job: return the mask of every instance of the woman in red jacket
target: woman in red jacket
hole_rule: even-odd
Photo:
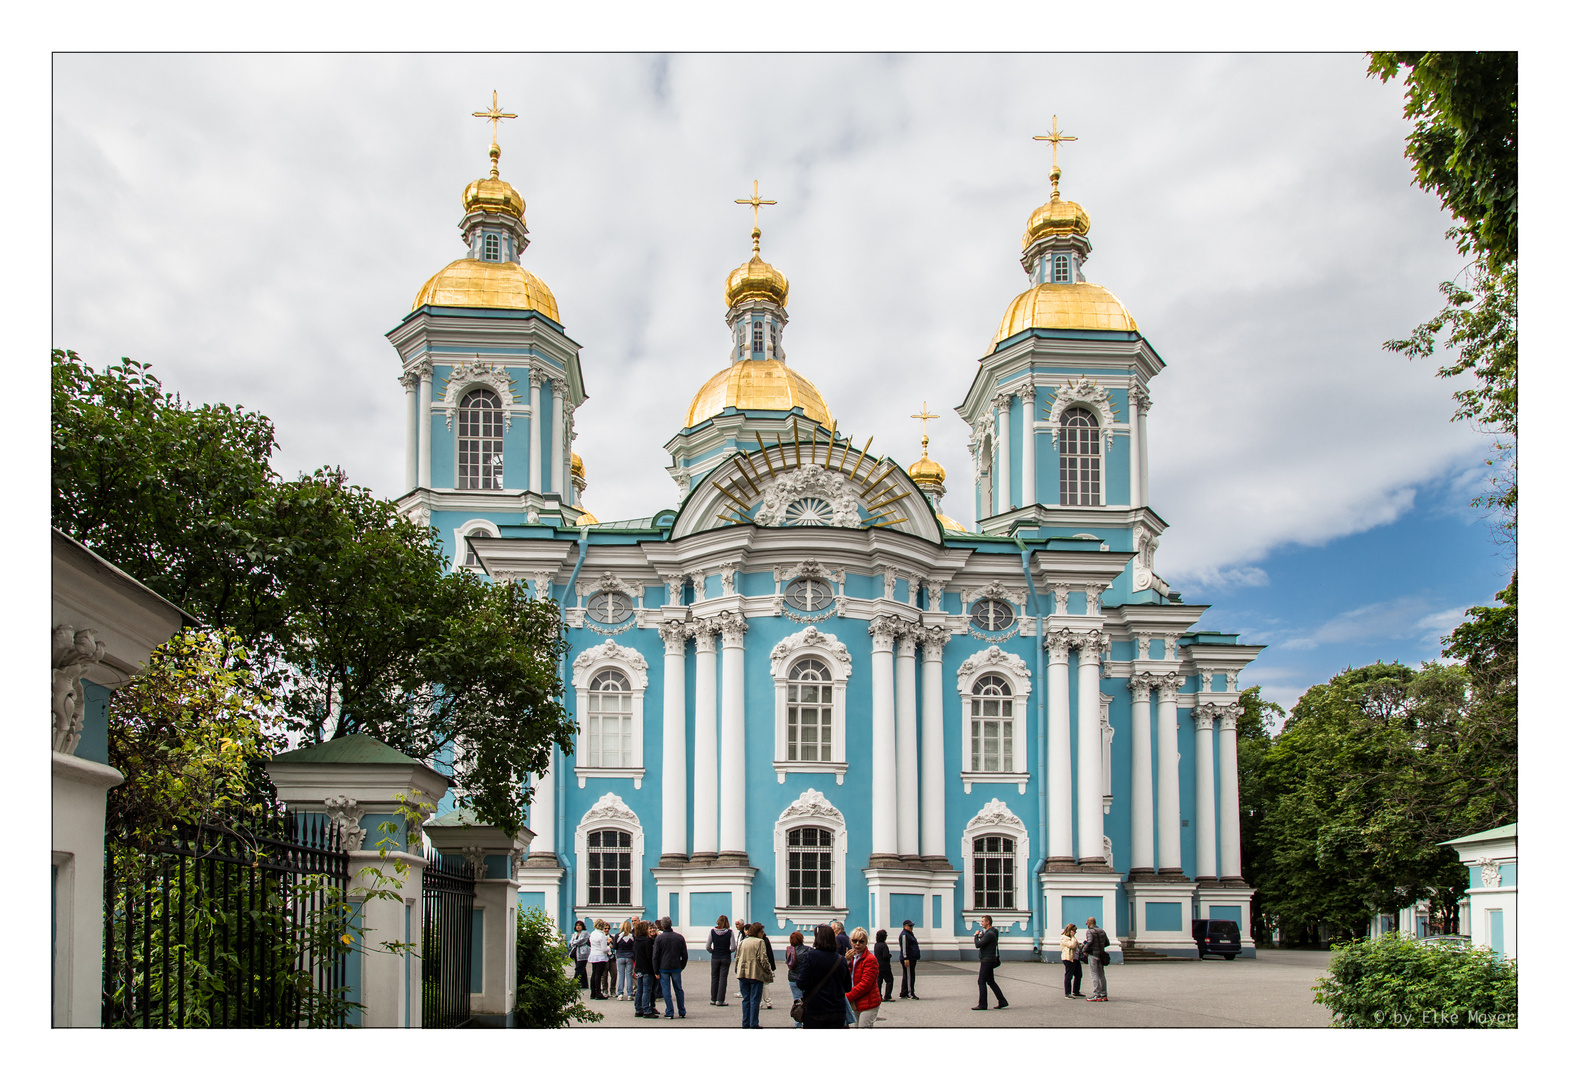
[[[856,1013],[856,1028],[871,1028],[876,1019],[881,1000],[877,985],[879,968],[876,958],[867,948],[868,936],[864,928],[858,927],[850,934],[851,950],[845,961],[851,972],[852,986],[846,997]]]

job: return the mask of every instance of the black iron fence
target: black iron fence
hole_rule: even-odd
[[[348,857],[340,849],[336,827],[320,818],[289,815],[249,828],[185,827],[151,847],[128,836],[106,836],[105,875],[105,941],[102,1021],[103,1027],[342,1027],[353,1007],[346,999]]]
[[[475,878],[473,870],[463,858],[434,854],[424,873],[423,898],[424,919],[421,944],[422,966],[422,1025],[428,1028],[447,1028],[464,1026],[471,1018],[472,923]]]

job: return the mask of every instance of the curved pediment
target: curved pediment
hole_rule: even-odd
[[[684,503],[671,532],[672,539],[734,525],[787,528],[805,526],[864,529],[885,528],[918,536],[941,545],[943,532],[927,499],[900,465],[888,458],[873,458],[844,441],[803,442],[791,441],[733,454],[702,478]]]

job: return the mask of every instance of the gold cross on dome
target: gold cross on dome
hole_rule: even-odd
[[[918,414],[911,414],[911,418],[922,420],[922,438],[923,456],[925,456],[928,443],[927,426],[927,422],[932,419],[940,418],[938,414],[931,414],[929,411],[929,405],[923,401],[922,412]]]
[[[1077,141],[1077,137],[1064,135],[1058,128],[1058,118],[1054,113],[1052,131],[1047,135],[1040,135],[1032,137],[1037,141],[1047,141],[1053,144],[1053,169],[1058,168],[1058,150],[1060,142]]]
[[[493,90],[492,107],[487,111],[477,111],[472,114],[475,118],[489,119],[493,126],[492,138],[494,144],[497,140],[498,125],[500,120],[517,118],[517,114],[501,112],[497,103],[498,99],[497,91]]]
[[[758,230],[758,208],[762,205],[777,205],[777,200],[763,200],[758,197],[758,181],[754,180],[754,191],[752,197],[734,200],[738,204],[751,205],[754,211],[754,231]]]

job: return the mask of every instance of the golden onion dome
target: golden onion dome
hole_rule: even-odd
[[[923,456],[908,469],[907,473],[913,482],[919,486],[924,485],[943,485],[945,481],[945,469],[938,463],[928,457],[923,449]]]
[[[478,179],[470,183],[464,191],[463,204],[465,213],[478,211],[503,214],[523,220],[526,205],[521,195],[508,183],[494,175],[488,178]]]
[[[832,430],[833,418],[820,393],[810,381],[779,360],[740,360],[708,379],[692,400],[686,419],[687,428],[719,414],[728,406],[742,409],[787,411],[799,405],[806,417]]]
[[[766,300],[783,307],[787,306],[789,287],[788,279],[772,265],[761,259],[758,246],[760,231],[753,229],[753,255],[749,262],[733,270],[727,278],[725,289],[726,308],[732,308],[744,301],[752,299]]]
[[[1087,236],[1090,229],[1090,219],[1083,207],[1075,202],[1063,200],[1054,191],[1052,199],[1035,210],[1030,217],[1023,235],[1021,249],[1026,250],[1039,239],[1049,236]]]
[[[938,513],[937,518],[944,530],[950,532],[968,532],[965,528],[957,522],[944,514]]]
[[[573,452],[571,456],[571,475],[576,478],[582,479],[586,479],[586,474],[582,458],[578,453]]]
[[[544,282],[515,262],[493,262],[463,258],[451,263],[429,279],[418,292],[411,309],[415,310],[425,305],[455,307],[488,308],[537,311],[559,324],[561,321],[554,296]]]
[[[1137,324],[1116,296],[1100,285],[1087,282],[1041,284],[1023,292],[1011,302],[992,341],[993,346],[1013,335],[1032,328],[1098,330],[1138,332]]]

